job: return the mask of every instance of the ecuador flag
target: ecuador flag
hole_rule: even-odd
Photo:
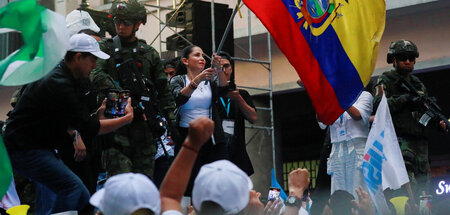
[[[243,0],[246,5],[253,11],[269,31],[281,50],[296,70],[305,86],[320,120],[327,124],[331,124],[347,109],[354,103],[363,89],[368,83],[375,67],[379,44],[385,25],[385,0],[369,0],[365,1],[357,0]]]

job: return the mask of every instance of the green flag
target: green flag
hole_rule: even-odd
[[[6,58],[0,61],[0,85],[6,85],[10,86],[17,85],[21,85],[35,81],[41,78],[51,70],[64,56],[69,46],[69,38],[64,17],[37,4],[36,0],[22,0],[7,4],[6,6],[0,9],[0,33],[12,31],[18,31],[22,33],[24,44],[21,48],[10,55]]]
[[[10,162],[8,154],[4,145],[2,137],[0,135],[0,200],[2,199],[9,187],[10,187],[13,176],[12,168]]]

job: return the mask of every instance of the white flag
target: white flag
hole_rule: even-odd
[[[17,86],[33,82],[43,77],[55,67],[59,61],[61,61],[69,48],[69,34],[66,25],[65,18],[61,15],[50,10],[38,4],[36,0],[24,0],[20,1],[15,1],[8,4],[4,7],[0,8],[0,33],[8,32],[13,30],[21,32],[24,44],[21,48],[0,61],[0,85],[11,86]]]
[[[409,181],[406,169],[393,125],[386,98],[383,93],[382,99],[378,107],[373,124],[368,137],[365,149],[365,153],[363,163],[363,171],[365,180],[373,202],[378,214],[387,214],[389,211],[384,196],[383,192],[386,188],[399,189],[401,186]]]
[[[17,192],[15,188],[15,184],[14,180],[12,180],[9,188],[6,193],[3,197],[0,202],[0,208],[2,208],[6,210],[15,206],[17,206],[21,204]]]

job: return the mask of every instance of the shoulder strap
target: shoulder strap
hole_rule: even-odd
[[[120,39],[117,35],[113,37],[114,52],[119,52],[122,48],[120,40]]]

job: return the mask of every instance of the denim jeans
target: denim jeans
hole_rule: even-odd
[[[36,199],[35,208],[36,214],[43,215],[50,215],[52,211],[54,204],[56,200],[56,194],[44,185],[37,182],[35,182],[36,188]]]
[[[53,150],[47,149],[31,149],[27,150],[17,150],[9,151],[10,158],[14,171],[32,180],[45,186],[57,195],[53,206],[52,213],[56,213],[73,210],[81,210],[88,204],[89,198],[89,192],[80,179],[58,158]]]

